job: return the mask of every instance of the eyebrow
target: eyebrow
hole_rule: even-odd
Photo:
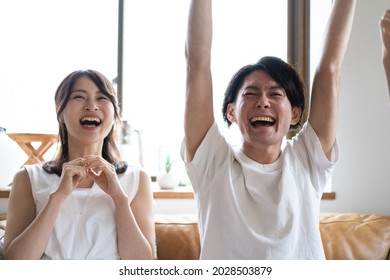
[[[71,93],[80,92],[86,93],[88,92],[82,89],[75,89],[71,91]]]
[[[273,86],[270,86],[269,89],[283,89],[281,86],[277,85]]]
[[[71,91],[71,95],[73,93],[79,92],[88,94],[86,93],[88,93],[86,90],[82,89],[75,89]],[[94,93],[106,95],[105,93],[99,90]]]
[[[282,87],[278,85],[274,85],[274,86],[267,87],[266,90],[282,90],[284,91],[283,87]],[[257,86],[253,85],[249,85],[243,89],[245,90],[243,91],[248,90],[259,90],[261,89]]]
[[[243,89],[245,90],[243,91],[250,90],[259,90],[259,87],[253,85],[249,85]]]

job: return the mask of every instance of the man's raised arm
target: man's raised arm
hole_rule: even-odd
[[[185,140],[187,148],[187,160],[192,161],[196,151],[208,130],[214,122],[211,69],[210,70],[211,58],[212,30],[212,5],[211,0],[192,0],[190,4],[186,45],[185,51],[187,64],[186,99],[185,108],[185,119],[184,123],[185,129]]]
[[[324,152],[329,159],[335,142],[337,129],[338,101],[339,89],[342,64],[351,32],[354,15],[356,0],[334,0],[324,39],[322,54],[314,77],[309,118],[309,122],[315,131],[321,143]]]

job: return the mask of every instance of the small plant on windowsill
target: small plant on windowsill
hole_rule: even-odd
[[[162,189],[173,189],[178,186],[178,180],[175,175],[171,173],[171,171],[173,163],[170,156],[167,156],[165,160],[165,168],[164,173],[160,174],[157,178],[157,182]]]
[[[165,162],[165,172],[168,173],[170,172],[172,167],[173,163],[171,160],[170,156],[167,156]]]

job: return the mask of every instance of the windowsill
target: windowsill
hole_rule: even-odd
[[[6,186],[8,187],[1,187],[0,190],[0,198],[8,198],[9,196],[10,191],[10,187]]]
[[[173,189],[165,190],[166,189],[162,189],[157,185],[158,184],[153,182],[152,185],[154,199],[194,199],[194,194],[192,188],[189,186],[180,186]],[[334,192],[327,192],[322,195],[322,200],[335,200],[336,198],[336,193]],[[10,190],[6,189],[1,189],[0,192],[0,198],[8,198],[9,196]]]
[[[324,192],[322,196],[322,200],[335,200],[336,198],[336,193],[334,192]]]
[[[173,189],[161,189],[156,182],[152,182],[152,187],[154,199],[194,199],[194,195],[193,190],[191,186],[179,186]]]
[[[153,190],[154,198],[157,199],[193,199],[194,195],[193,190],[191,186],[186,186],[182,187],[180,186],[173,189],[168,190],[164,190],[160,188],[157,184],[153,182]],[[322,200],[335,200],[336,198],[336,193],[334,192],[325,192],[324,194],[323,192]]]

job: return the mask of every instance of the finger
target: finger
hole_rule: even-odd
[[[77,159],[64,163],[63,168],[64,171],[66,167],[68,169],[71,168],[85,168],[86,165],[85,160],[84,158],[77,158]]]
[[[105,170],[108,172],[115,172],[115,168],[114,165],[113,165],[102,158],[100,157],[96,157],[98,158],[90,158],[86,159],[86,165],[88,168],[92,168],[95,171],[101,170]]]
[[[99,177],[102,173],[103,172],[100,168],[99,171],[97,168],[96,170],[92,168],[89,167],[88,169],[88,173],[96,177]]]
[[[73,185],[76,187],[79,185],[82,180],[83,177],[79,175],[75,175],[74,177],[73,175]]]
[[[383,21],[389,21],[390,19],[390,10],[387,10],[383,15],[381,19]]]
[[[86,177],[86,171],[84,166],[82,165],[76,165],[68,163],[67,163],[63,165],[63,171],[64,175],[72,178],[73,182],[79,181]],[[76,181],[75,180],[76,178]]]
[[[92,155],[85,155],[87,156],[83,156],[84,163],[85,162],[100,161],[105,161],[106,163],[106,160],[100,156]]]
[[[112,179],[116,174],[115,169],[113,169],[107,166],[102,165],[100,166],[90,167],[88,168],[89,172],[89,175],[96,179],[100,178],[103,176],[107,177],[107,179],[111,178]]]
[[[390,19],[388,20],[382,20],[380,23],[381,28],[383,32],[387,35],[390,35]]]

